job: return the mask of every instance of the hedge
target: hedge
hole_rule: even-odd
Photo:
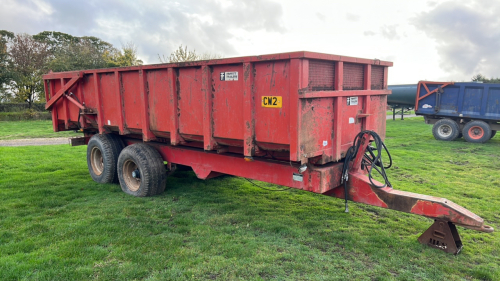
[[[21,112],[25,111],[29,109],[29,104],[27,103],[0,103],[0,112]],[[31,108],[35,111],[40,112],[45,112],[45,103],[33,103]]]

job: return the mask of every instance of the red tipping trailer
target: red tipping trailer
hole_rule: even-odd
[[[74,145],[88,144],[87,160],[90,174],[95,181],[103,183],[119,181],[123,191],[136,196],[157,195],[165,190],[167,171],[175,170],[176,165],[191,166],[199,178],[206,179],[223,174],[239,176],[421,215],[436,219],[435,224],[420,238],[421,242],[456,254],[462,248],[454,224],[490,233],[494,229],[485,225],[482,219],[469,211],[445,199],[393,190],[387,179],[384,185],[371,178],[371,168],[379,169],[385,175],[380,154],[385,134],[388,68],[393,64],[389,62],[308,52],[293,52],[280,54],[179,63],[55,73],[45,74],[46,109],[51,110],[54,131],[82,129],[85,137],[71,140]],[[377,146],[378,152],[371,145],[372,141]]]

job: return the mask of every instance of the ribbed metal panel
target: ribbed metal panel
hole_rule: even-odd
[[[371,89],[375,90],[379,90],[383,89],[384,83],[384,67],[382,66],[377,66],[373,65],[371,68]]]
[[[363,90],[364,88],[364,65],[360,64],[346,63],[344,63],[343,76],[343,90]]]
[[[329,61],[313,60],[309,60],[309,86],[310,90],[315,91],[330,91],[334,90],[334,79],[335,77],[334,62]]]

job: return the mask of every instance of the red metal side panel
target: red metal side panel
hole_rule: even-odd
[[[74,123],[78,118],[78,114],[79,108],[64,98],[57,101],[52,108],[52,110],[57,117],[57,122],[58,130],[67,130],[72,127],[75,127],[76,125],[71,126],[73,121]],[[72,78],[62,78],[60,79],[54,79],[53,89],[54,91],[52,95],[53,96]],[[78,89],[77,85],[73,85],[72,87],[67,89],[66,93],[73,93],[72,97],[78,94]]]
[[[55,115],[57,116],[57,124],[58,128],[59,128],[59,123],[64,121],[66,115],[65,111],[63,107],[63,103],[60,101],[56,103],[55,103],[53,109],[52,107],[52,111],[55,111]],[[53,82],[53,87],[54,91],[52,95],[53,97],[62,87],[62,79],[54,79]],[[63,130],[65,129],[61,128],[58,130]]]
[[[341,130],[334,128],[335,138],[340,138],[340,147],[341,157],[343,157],[341,153],[345,153],[358,133],[362,131],[362,122],[359,121],[357,117],[359,113],[363,112],[363,108],[364,100],[368,96],[358,96],[358,105],[347,105],[347,99],[350,97],[344,98],[337,98],[334,102],[341,103],[339,104],[340,112],[339,121],[341,126]]]
[[[268,143],[289,145],[290,141],[289,129],[290,127],[289,88],[290,82],[288,78],[289,74],[289,61],[273,61],[261,63],[255,63],[255,75],[254,79],[255,95],[255,125],[256,141]],[[262,96],[282,96],[282,108],[266,108],[261,106]]]
[[[58,100],[57,105],[58,103],[57,111],[58,119],[64,123],[64,129],[66,130],[73,126],[69,126],[78,119],[79,108],[72,103],[67,100],[68,99],[63,98],[63,99]],[[68,88],[67,93],[71,93],[73,97],[78,94],[78,88],[76,84],[70,88]],[[69,78],[65,79],[64,78],[59,80],[58,86],[56,88],[58,91],[62,87],[62,83],[66,84],[70,79]]]
[[[97,109],[97,98],[95,92],[93,81],[93,75],[91,74],[86,74],[85,76],[84,74],[82,81],[81,81],[84,100],[86,107],[95,110]]]
[[[203,92],[201,91],[202,87],[202,74],[201,67],[179,68],[178,84],[179,88],[178,105],[180,114],[179,119],[179,130],[181,134],[188,135],[196,135],[203,136]]]
[[[372,130],[378,133],[381,138],[385,140],[386,128],[386,122],[381,122],[381,120],[385,120],[386,116],[387,95],[380,95],[376,96],[370,96],[370,107],[368,112],[372,114],[366,118],[366,130]]]
[[[131,129],[142,130],[141,111],[141,100],[140,91],[139,76],[137,71],[131,71],[129,72],[122,72],[123,99],[124,113],[126,128]]]
[[[102,96],[102,112],[98,113],[103,114],[104,126],[110,126],[119,127],[119,118],[121,109],[121,105],[116,102],[119,98],[118,94],[116,90],[116,80],[114,71],[109,73],[104,73],[98,74],[100,79],[100,93]]]
[[[318,98],[316,99],[300,99],[301,105],[301,128],[299,138],[300,153],[302,157],[306,157],[308,158],[320,155],[324,155],[331,158],[332,154],[332,147],[334,135],[333,132],[334,127],[333,122],[333,98]]]
[[[289,110],[287,111],[289,114],[289,134],[290,138],[289,155],[291,161],[296,161],[307,160],[300,155],[299,140],[299,133],[301,129],[301,122],[300,124],[301,117],[300,112],[301,105],[299,101],[299,92],[306,88],[309,83],[308,79],[309,75],[309,61],[302,59],[290,59],[290,69],[288,77],[289,81]]]
[[[147,78],[149,93],[149,106],[150,114],[149,114],[151,130],[159,132],[170,132],[171,128],[171,115],[177,113],[171,111],[172,106],[169,91],[170,91],[168,79],[168,69],[163,69],[159,70],[152,70],[147,72]]]
[[[244,129],[243,112],[243,83],[244,79],[243,74],[243,69],[242,65],[218,65],[213,67],[211,84],[213,91],[213,115],[214,137],[241,140],[243,140]],[[238,72],[238,81],[221,81],[220,74],[225,72]]]
[[[72,127],[76,126],[75,123],[77,121],[79,114],[80,109],[74,104],[73,103],[68,101],[69,100],[65,100],[67,108],[68,120],[69,123],[71,120]],[[72,93],[71,97],[79,97],[79,88],[78,83],[71,87],[68,92]]]

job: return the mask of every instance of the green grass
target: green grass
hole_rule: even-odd
[[[53,132],[52,124],[52,120],[38,120],[36,121],[0,121],[0,140],[20,139],[29,138],[45,138],[68,137],[73,137],[82,136],[82,133],[76,133],[73,131]]]
[[[86,147],[71,147],[61,145],[37,147],[0,147],[0,280],[86,280],[90,279],[113,280],[143,279],[148,280],[258,280],[267,279],[290,280],[500,280],[500,232],[486,234],[458,227],[465,247],[457,257],[419,244],[416,238],[433,223],[423,217],[350,202],[350,213],[345,214],[342,200],[296,190],[284,192],[270,192],[257,188],[241,178],[226,176],[205,181],[197,179],[192,172],[179,172],[168,178],[168,190],[160,196],[149,198],[136,198],[122,193],[118,185],[98,185],[91,180],[86,167]],[[389,170],[389,178],[397,189],[445,197],[482,216],[488,224],[500,230],[500,180],[497,175],[500,165],[500,137],[481,145],[461,141],[441,142],[432,139],[431,126],[424,124],[422,117],[405,120],[388,121],[387,144],[394,158],[396,168]]]

